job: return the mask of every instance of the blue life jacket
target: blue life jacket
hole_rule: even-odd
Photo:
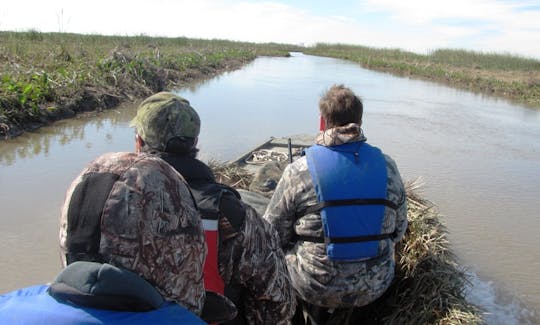
[[[340,261],[350,261],[368,259],[379,255],[378,249],[379,241],[395,236],[394,232],[385,234],[381,233],[385,207],[398,208],[394,203],[386,199],[387,193],[387,180],[386,161],[380,149],[363,142],[354,142],[341,145],[328,147],[315,145],[306,150],[307,163],[317,196],[318,204],[310,207],[299,214],[303,215],[320,211],[323,227],[324,238],[298,236],[298,239],[326,243],[326,250],[330,259]]]
[[[47,293],[49,285],[38,285],[14,291],[0,296],[0,324],[56,324],[60,325],[69,324],[124,324],[128,325],[141,324],[207,324],[198,317],[186,309],[175,303],[165,302],[157,309],[145,312],[128,312],[89,308],[59,302]]]

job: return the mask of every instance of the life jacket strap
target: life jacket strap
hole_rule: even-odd
[[[365,198],[361,199],[351,199],[331,200],[319,202],[317,204],[307,207],[300,211],[299,211],[298,215],[303,216],[313,213],[321,211],[323,208],[335,206],[360,205],[383,205],[395,210],[398,210],[398,205],[391,201],[386,199],[378,198]]]
[[[300,241],[304,241],[318,243],[327,243],[325,244],[334,243],[352,243],[357,242],[378,241],[387,239],[391,239],[396,238],[397,234],[395,230],[394,232],[385,234],[375,235],[358,236],[350,237],[326,237],[323,235],[319,236],[321,237],[313,236],[296,235],[296,239]]]
[[[362,199],[353,199],[331,200],[319,202],[316,204],[305,208],[298,213],[298,215],[303,216],[316,212],[320,212],[323,208],[335,206],[360,205],[383,205],[395,210],[398,210],[398,205],[391,201],[386,199],[376,198],[364,198]],[[360,242],[377,241],[396,238],[397,234],[395,230],[394,232],[385,234],[348,237],[325,237],[323,234],[319,237],[315,236],[306,236],[297,234],[295,238],[300,241],[305,241],[317,243],[349,243]]]

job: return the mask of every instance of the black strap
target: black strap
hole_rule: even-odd
[[[300,211],[297,215],[302,216],[320,211],[324,208],[334,206],[361,205],[383,205],[395,210],[398,210],[399,205],[387,199],[375,198],[363,198],[361,199],[351,199],[331,200],[320,202],[314,205],[307,207]],[[385,234],[348,237],[325,237],[322,235],[319,237],[313,236],[295,235],[296,240],[318,243],[351,243],[358,242],[377,241],[396,238],[397,234],[395,230],[394,232]]]
[[[396,237],[398,233],[394,232],[385,234],[375,235],[371,235],[348,237],[325,237],[322,235],[319,237],[313,236],[309,236],[297,235],[296,238],[297,240],[318,243],[350,243],[357,242],[378,241],[388,239],[392,239]]]
[[[83,175],[81,180],[76,186],[71,196],[68,209],[67,224],[66,250],[67,264],[80,260],[102,262],[102,258],[99,252],[101,233],[101,218],[105,204],[112,188],[120,176],[118,174],[103,172],[90,172]]]
[[[391,201],[386,199],[374,198],[364,198],[362,199],[351,199],[331,200],[319,202],[312,206],[307,207],[298,213],[299,216],[304,216],[311,213],[317,212],[327,207],[337,206],[358,205],[383,205],[395,210],[398,210],[398,205]]]

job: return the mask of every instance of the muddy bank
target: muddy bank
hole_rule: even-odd
[[[248,58],[226,58],[219,63],[181,70],[177,70],[158,66],[148,61],[144,67],[146,73],[138,76],[128,72],[120,73],[114,76],[113,84],[88,85],[73,92],[59,95],[53,102],[47,102],[40,104],[39,114],[19,121],[0,121],[0,139],[6,139],[18,136],[28,130],[34,130],[58,120],[73,117],[80,113],[92,111],[100,111],[116,107],[124,102],[142,99],[156,92],[175,89],[188,86],[194,83],[210,79],[224,72],[238,69],[256,57],[252,56]],[[135,54],[128,51],[116,50],[106,59],[110,62],[132,62]],[[11,104],[7,98],[0,98],[1,105],[6,107],[17,105],[16,101]]]
[[[170,38],[161,37],[86,35],[65,33],[9,32],[0,31],[0,139],[17,136],[26,130],[32,130],[56,120],[74,116],[81,112],[102,110],[114,107],[125,101],[138,100],[158,91],[179,89],[197,81],[208,79],[226,71],[237,69],[260,56],[287,56],[289,52],[297,50],[297,46],[271,43],[259,44],[221,40],[188,39],[184,37]]]

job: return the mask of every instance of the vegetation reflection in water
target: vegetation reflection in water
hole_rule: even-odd
[[[131,115],[127,107],[121,109],[104,112],[94,113],[89,113],[85,116],[78,119],[74,119],[58,122],[48,127],[42,128],[36,133],[29,132],[22,136],[10,140],[6,140],[0,149],[0,163],[10,167],[19,160],[29,159],[41,156],[48,156],[52,147],[57,145],[62,146],[67,146],[76,141],[81,142],[88,139],[87,135],[87,131],[91,129],[93,133],[104,133],[106,137],[113,137],[110,133],[111,126],[125,126],[128,122]]]

